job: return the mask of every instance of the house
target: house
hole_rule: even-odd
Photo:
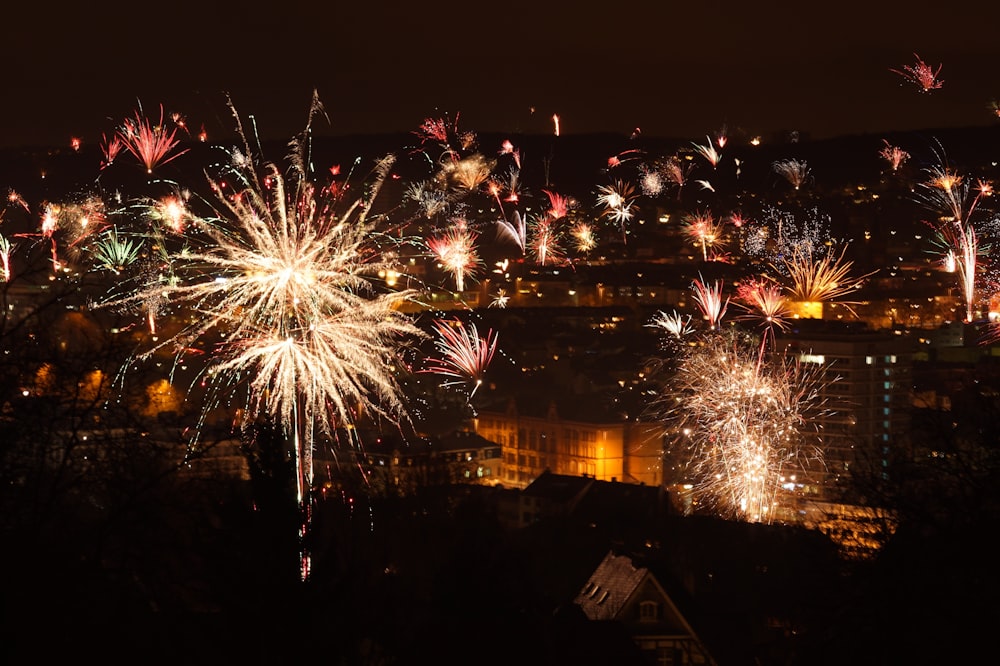
[[[621,622],[641,650],[652,657],[654,663],[664,666],[696,664],[715,665],[715,661],[692,627],[652,572],[647,568],[636,564],[632,557],[611,551],[602,560],[573,601],[592,622]]]

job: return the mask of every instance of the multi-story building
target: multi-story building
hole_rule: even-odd
[[[506,411],[481,411],[475,420],[475,431],[484,438],[500,444],[502,460],[500,481],[507,487],[524,488],[545,471],[569,476],[585,476],[604,481],[617,481],[658,485],[662,482],[662,446],[659,438],[647,437],[643,428],[629,421],[613,421],[596,415],[575,414],[573,418],[563,418],[553,401],[539,411],[540,405],[519,404],[517,400],[510,400]]]
[[[818,386],[819,398],[824,407],[814,418],[820,434],[823,464],[807,483],[804,494],[806,498],[823,501],[842,501],[850,498],[850,492],[862,478],[867,482],[876,481],[888,473],[890,447],[901,444],[909,422],[912,362],[915,350],[912,337],[893,331],[871,331],[862,326],[817,320],[802,320],[778,336],[776,348],[805,362],[818,364],[821,368]]]

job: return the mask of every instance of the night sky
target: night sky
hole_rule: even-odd
[[[755,135],[794,131],[813,138],[929,128],[990,125],[999,122],[990,105],[1000,98],[998,33],[1000,6],[890,2],[791,3],[651,2],[579,3],[508,2],[489,4],[462,3],[306,2],[291,0],[231,12],[232,3],[208,0],[196,3],[143,4],[116,2],[79,3],[60,8],[39,2],[5,9],[0,47],[5,65],[0,122],[0,147],[34,144],[67,145],[73,136],[92,143],[141,106],[151,116],[160,108],[185,114],[192,129],[204,125],[210,137],[232,127],[223,96],[228,92],[241,115],[253,115],[264,138],[285,138],[303,129],[313,88],[317,89],[331,120],[314,126],[318,134],[340,135],[412,131],[427,117],[457,117],[463,130],[540,133],[553,131],[552,115],[558,113],[563,134],[603,131],[699,139],[721,129]],[[939,71],[942,88],[925,93],[892,70],[916,63],[915,54]]]

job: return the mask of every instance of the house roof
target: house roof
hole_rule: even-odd
[[[556,502],[569,502],[582,496],[594,482],[594,478],[586,477],[556,474],[546,470],[522,491],[522,496],[526,496],[544,498]]]
[[[604,620],[616,618],[624,606],[646,577],[650,575],[649,570],[644,567],[637,567],[629,556],[617,555],[612,551],[608,553],[592,574],[588,582],[578,594],[574,601],[591,620]]]

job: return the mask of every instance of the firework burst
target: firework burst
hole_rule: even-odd
[[[693,298],[704,319],[712,330],[718,327],[727,310],[729,302],[729,297],[722,298],[723,281],[718,280],[708,285],[700,276],[692,282]]]
[[[445,385],[470,382],[474,385],[469,396],[470,400],[481,385],[497,348],[498,335],[490,329],[485,336],[480,336],[477,327],[471,322],[467,327],[461,320],[436,320],[433,325],[438,335],[435,346],[441,357],[429,359],[426,367],[421,371],[455,378],[459,381],[447,383]]]
[[[938,78],[943,65],[939,64],[936,69],[929,65],[921,59],[919,55],[914,53],[915,63],[911,65],[906,65],[899,69],[891,68],[890,71],[900,75],[907,81],[917,86],[921,92],[926,93],[936,89],[940,89],[943,85],[943,80]]]
[[[806,160],[787,159],[773,162],[772,169],[790,183],[794,189],[798,190],[808,182],[811,178],[811,171]]]
[[[126,119],[118,133],[124,148],[138,158],[150,175],[158,165],[169,162],[185,153],[188,149],[174,150],[180,145],[180,139],[176,137],[177,128],[167,128],[164,124],[164,112],[161,104],[159,121],[155,124],[138,111],[133,119]],[[113,143],[105,143],[106,161],[110,164],[121,148]]]
[[[373,277],[385,267],[379,245],[386,240],[366,219],[370,207],[355,202],[342,211],[324,197],[331,189],[316,187],[310,179],[306,160],[308,128],[322,107],[314,97],[305,134],[290,143],[288,177],[272,162],[257,163],[233,108],[244,150],[234,150],[208,179],[215,201],[205,201],[213,214],[198,218],[192,225],[200,245],[192,250],[193,235],[185,238],[185,248],[167,253],[170,281],[162,273],[130,294],[110,295],[104,306],[123,306],[165,296],[175,310],[191,313],[181,331],[147,350],[142,358],[172,347],[180,355],[199,340],[207,341],[212,351],[205,372],[217,396],[245,395],[244,425],[250,426],[260,415],[279,423],[293,444],[297,475],[298,500],[303,515],[300,536],[308,531],[311,510],[312,460],[317,433],[330,433],[364,413],[398,421],[406,418],[396,374],[401,346],[424,335],[398,308],[412,293],[379,290]],[[393,160],[387,158],[378,163],[368,201],[378,192]],[[303,549],[302,578],[309,576],[309,555]]]
[[[475,244],[478,235],[470,229],[464,220],[458,220],[455,225],[441,236],[433,237],[427,240],[428,247],[441,263],[445,270],[452,274],[455,280],[457,291],[461,292],[465,290],[465,281],[481,263]]]
[[[788,296],[791,300],[808,303],[819,303],[836,300],[849,308],[849,302],[839,300],[860,288],[866,278],[871,276],[874,272],[853,278],[850,273],[854,262],[845,259],[846,247],[838,253],[831,249],[824,256],[815,256],[805,252],[793,252],[783,263],[784,272],[790,277],[791,283],[788,289]]]
[[[655,404],[655,413],[664,427],[668,461],[674,465],[675,473],[683,482],[691,484],[698,503],[723,516],[751,522],[771,522],[775,514],[783,484],[788,477],[823,464],[820,441],[812,418],[824,409],[819,391],[821,377],[815,364],[802,364],[783,355],[764,363],[752,337],[734,330],[707,336],[697,345],[685,347],[664,391]]]

